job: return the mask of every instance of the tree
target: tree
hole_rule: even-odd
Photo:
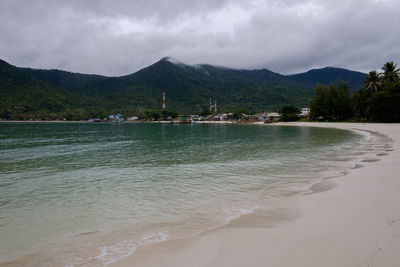
[[[168,110],[163,110],[161,113],[161,117],[162,119],[175,118],[179,115],[178,114],[176,111]]]
[[[383,84],[382,85],[381,79],[381,75],[374,70],[375,71],[370,71],[366,78],[364,82],[364,88],[369,91],[376,92],[380,90]]]
[[[388,84],[391,83],[397,83],[400,81],[399,72],[400,74],[400,69],[398,68],[396,63],[395,65],[393,61],[383,64],[385,65],[382,67],[383,73],[383,79],[384,83]]]
[[[157,120],[159,119],[161,115],[160,116],[160,112],[152,110],[149,110],[145,112],[145,116],[143,117],[148,118],[154,118],[152,119]]]
[[[343,82],[339,82],[338,85],[332,84],[328,87],[318,84],[315,89],[315,97],[311,101],[309,106],[310,106],[311,111],[310,115],[311,119],[338,120],[346,120],[352,116],[351,95],[347,84]]]
[[[280,121],[295,121],[299,120],[299,118],[298,114],[300,111],[298,107],[291,105],[286,105],[282,107],[279,112],[280,112],[282,116],[281,115]]]
[[[291,105],[286,105],[282,107],[279,112],[283,115],[290,114],[298,114],[300,111],[298,107]]]
[[[351,93],[349,89],[347,84],[343,82],[339,82],[338,86],[336,88],[337,94],[335,99],[334,100],[334,110],[335,114],[334,114],[337,120],[345,120],[353,116],[351,102]]]
[[[246,117],[250,112],[248,109],[243,108],[233,112],[233,118],[236,119],[245,119]]]
[[[400,122],[400,113],[398,110],[398,105],[400,102],[400,69],[397,68],[397,64],[394,64],[392,60],[391,62],[386,62],[382,68],[383,73],[378,74],[374,71],[371,71],[367,77],[365,83],[365,90],[359,90],[353,97],[353,108],[358,119],[365,120],[371,120],[377,122]],[[371,88],[375,88],[372,91]]]
[[[368,100],[371,95],[371,92],[363,88],[357,90],[352,97],[353,112],[356,118],[357,118],[362,121],[367,121],[369,118],[369,107]]]
[[[205,109],[200,112],[200,116],[205,117],[211,114],[211,111],[207,109]]]
[[[368,100],[370,117],[373,121],[382,122],[400,122],[400,113],[398,110],[398,106],[400,102],[400,69],[392,61],[384,64],[382,68],[383,72],[383,76],[382,80],[384,85],[384,89],[383,91],[372,94]]]
[[[400,122],[400,113],[398,107],[400,100],[400,88],[393,87],[386,90],[376,93],[370,97],[369,102],[369,110],[372,121],[381,122]]]
[[[309,105],[311,110],[310,115],[311,119],[316,120],[320,118],[327,118],[329,113],[328,108],[328,89],[327,87],[320,84],[317,84],[317,85],[314,90],[315,90],[315,97],[311,100]]]

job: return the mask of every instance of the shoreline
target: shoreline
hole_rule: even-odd
[[[395,266],[400,260],[400,211],[396,208],[400,200],[400,180],[396,176],[400,171],[398,163],[400,146],[400,124],[340,123],[320,123],[298,122],[270,124],[266,126],[293,126],[326,127],[350,130],[360,130],[384,135],[392,139],[393,151],[380,155],[382,160],[374,162],[365,161],[362,167],[353,168],[348,174],[315,185],[312,193],[292,196],[285,198],[277,209],[270,214],[252,214],[244,216],[222,227],[185,240],[172,240],[140,248],[135,253],[110,265],[111,266],[257,266]]]

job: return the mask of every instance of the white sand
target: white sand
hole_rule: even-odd
[[[388,155],[382,156],[380,161],[366,163],[365,167],[351,170],[350,174],[333,180],[338,186],[320,193],[290,197],[281,203],[285,210],[287,219],[268,227],[261,227],[251,223],[254,218],[249,217],[249,223],[236,223],[201,235],[191,239],[166,242],[139,249],[133,255],[115,263],[114,266],[279,266],[313,266],[317,267],[326,266],[354,267],[359,266],[370,267],[374,266],[385,267],[400,266],[400,124],[357,124],[315,123],[288,123],[292,125],[302,125],[322,127],[353,128],[379,132],[391,138],[394,151],[390,151]]]

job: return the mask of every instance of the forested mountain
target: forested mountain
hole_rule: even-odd
[[[240,109],[246,109],[255,112],[276,110],[283,105],[288,104],[299,106],[305,106],[314,95],[314,88],[317,83],[328,84],[340,79],[348,83],[354,88],[361,87],[364,74],[343,69],[330,68],[315,70],[301,74],[285,76],[265,69],[257,70],[239,70],[208,65],[200,65],[192,66],[174,62],[168,58],[164,58],[154,64],[135,73],[126,76],[112,77],[74,73],[58,70],[40,70],[16,67],[0,60],[0,117],[24,118],[46,116],[71,118],[71,113],[75,118],[82,117],[103,116],[110,113],[117,112],[128,114],[135,114],[150,110],[159,110],[161,106],[162,91],[165,90],[167,97],[167,108],[183,113],[187,112],[196,113],[208,109],[210,97],[217,100],[219,111],[234,111]]]
[[[314,86],[319,83],[323,85],[327,85],[327,86],[331,84],[339,81],[343,81],[347,83],[351,91],[354,92],[360,88],[365,79],[367,75],[363,73],[354,71],[350,71],[345,69],[330,67],[326,67],[321,69],[314,69],[304,73],[292,75],[288,77],[297,81],[306,83],[310,86]]]
[[[8,113],[12,113],[25,114],[34,112],[46,114],[52,112],[60,112],[70,108],[74,109],[80,106],[78,94],[74,94],[64,88],[53,85],[38,79],[33,76],[26,73],[21,69],[13,66],[0,59],[0,108],[2,117],[7,117]]]

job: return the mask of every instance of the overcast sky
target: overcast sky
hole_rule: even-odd
[[[342,67],[366,72],[373,69],[379,69],[387,61],[400,62],[400,0],[92,0],[0,0],[0,58],[14,65],[37,68],[55,68],[77,72],[110,75],[122,75],[132,73],[157,61],[163,57],[168,56],[188,64],[206,63],[215,65],[246,69],[265,68],[285,74],[297,73],[314,68],[329,66]]]

